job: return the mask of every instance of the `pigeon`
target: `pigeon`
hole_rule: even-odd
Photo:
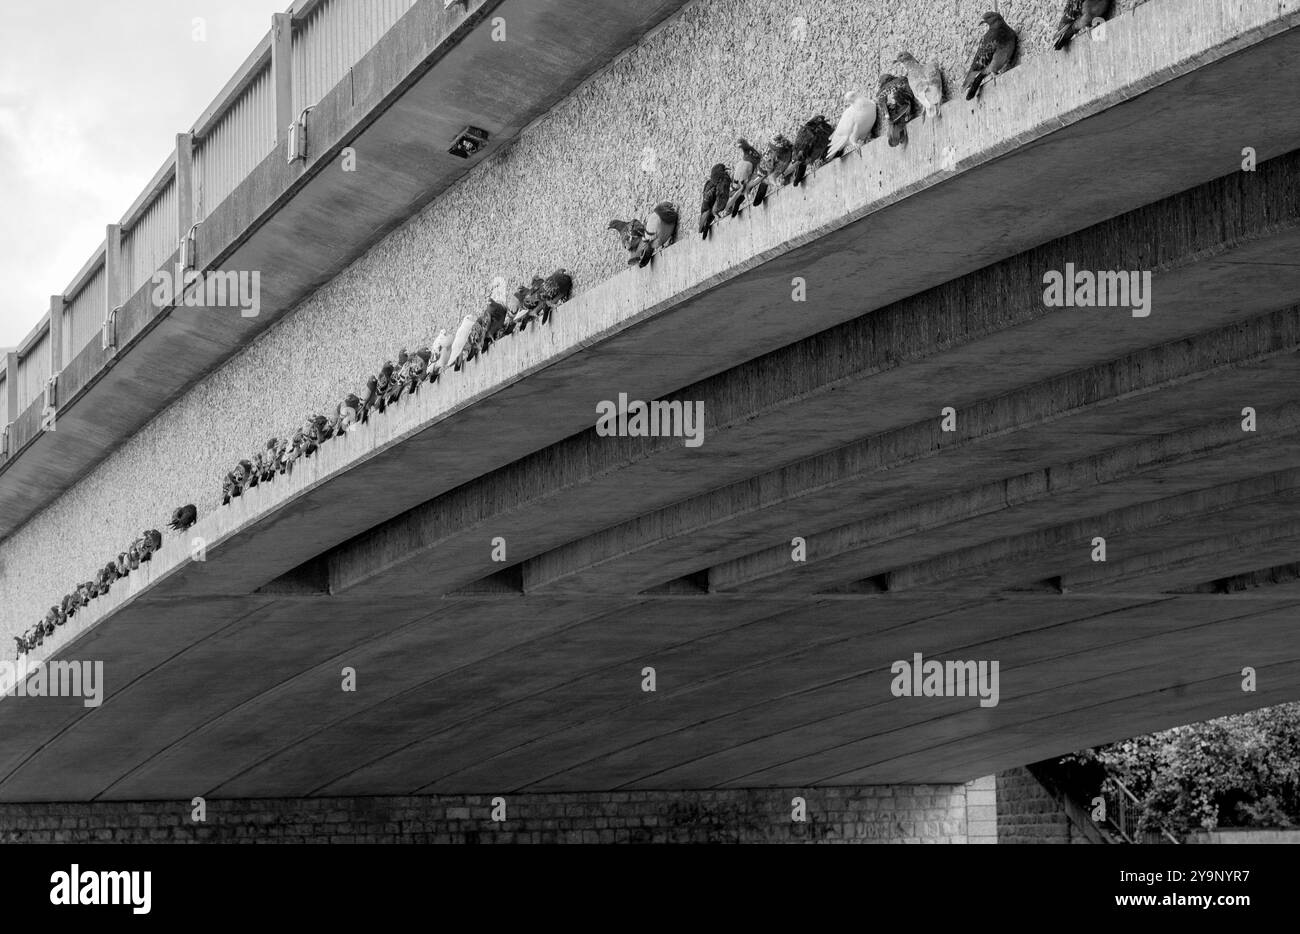
[[[127,577],[130,571],[127,553],[123,552],[118,555],[116,562],[116,568],[119,579]]]
[[[541,294],[544,281],[541,276],[534,276],[529,285],[521,285],[516,291],[512,303],[516,307],[512,320],[516,330],[522,331],[526,329],[529,324],[538,317],[542,307],[542,299]]]
[[[109,568],[103,568],[97,574],[95,580],[95,596],[107,595],[110,591],[112,579],[109,575]],[[47,615],[47,619],[52,618]],[[56,624],[58,619],[55,619]]]
[[[295,431],[288,441],[284,457],[285,467],[286,472],[291,474],[298,461],[303,458],[307,442],[301,429]]]
[[[428,377],[431,382],[436,382],[440,373],[447,364],[450,353],[450,337],[445,329],[440,329],[434,341],[431,353]]]
[[[173,512],[169,526],[172,529],[176,531],[183,531],[187,530],[195,524],[197,520],[197,510],[195,504],[188,504],[177,508]]]
[[[266,460],[263,452],[260,450],[255,452],[249,461],[250,466],[244,484],[245,490],[257,487],[261,481],[262,476],[266,473]]]
[[[646,230],[645,226],[641,221],[634,219],[625,221],[617,219],[611,219],[606,227],[616,231],[624,248],[632,255],[627,264],[631,265],[639,263],[643,245],[645,241]]]
[[[675,242],[679,220],[679,210],[677,205],[672,202],[665,201],[656,204],[647,220],[646,229],[646,240],[650,242],[655,249],[662,249]]]
[[[830,139],[825,158],[829,161],[863,145],[869,138],[877,118],[877,104],[870,96],[858,91],[848,91],[844,97],[846,108]]]
[[[790,184],[796,187],[802,183],[811,164],[820,159],[825,155],[834,130],[823,115],[817,115],[802,126],[797,134],[793,144],[790,163],[783,174],[790,178]]]
[[[771,187],[784,184],[784,174],[790,162],[793,146],[788,138],[778,133],[772,139],[762,157],[748,187],[752,190],[752,203],[756,208],[762,205]]]
[[[1066,0],[1065,7],[1056,32],[1053,37],[1053,45],[1056,50],[1063,50],[1076,35],[1089,28],[1099,20],[1104,20],[1109,14],[1112,0]]]
[[[232,499],[241,495],[242,490],[237,480],[234,471],[225,473],[222,483],[222,505],[229,505]]]
[[[704,182],[698,229],[702,239],[708,238],[715,220],[725,208],[731,191],[732,180],[725,165],[718,163],[712,167],[709,178]]]
[[[736,164],[732,174],[733,189],[726,206],[727,215],[734,218],[742,208],[748,186],[756,171],[762,157],[758,150],[743,137],[736,140],[741,152],[741,158]]]
[[[502,303],[489,299],[487,306],[480,316],[480,321],[485,324],[485,342],[483,349],[501,338],[504,334],[506,320],[508,316],[508,309]]]
[[[648,215],[644,224],[644,232],[642,242],[633,254],[641,269],[650,264],[656,251],[665,248],[675,242],[679,218],[679,211],[676,204],[667,201],[656,204]]]
[[[981,18],[988,28],[979,43],[963,86],[967,89],[966,100],[975,98],[986,80],[1007,70],[1017,48],[1018,36],[998,12],[988,12]]]
[[[943,73],[937,62],[926,64],[919,62],[909,52],[903,51],[896,58],[894,62],[903,66],[909,84],[925,119],[939,119],[941,106],[944,96],[944,82]]]
[[[916,102],[906,77],[900,77],[889,74],[882,74],[877,95],[877,105],[888,125],[888,143],[892,148],[907,142],[906,124],[910,120]]]
[[[357,424],[360,418],[361,400],[354,394],[350,392],[336,408],[336,434],[341,435],[350,429],[352,425]]]
[[[367,379],[366,397],[362,405],[361,416],[360,420],[364,423],[368,421],[370,411],[378,406],[379,393],[377,377],[373,375]]]
[[[391,360],[384,363],[378,376],[378,387],[380,391],[380,399],[379,412],[384,413],[389,405],[395,403],[400,397],[403,388],[400,380],[396,379],[396,366]]]
[[[572,294],[573,284],[572,278],[566,269],[561,268],[556,270],[542,282],[540,290],[541,305],[540,318],[542,324],[547,324],[554,309],[569,300]]]
[[[264,455],[262,459],[262,473],[258,480],[263,483],[272,481],[277,473],[283,473],[283,466],[281,459],[282,442],[278,438],[272,437],[264,444]]]
[[[296,457],[293,436],[279,440],[276,452],[276,462],[279,474],[283,475],[291,472],[293,462]]]
[[[421,347],[409,357],[405,371],[405,377],[408,394],[414,394],[428,374],[429,363],[432,357],[432,350],[428,347]],[[336,424],[341,422],[343,414],[339,413],[336,417]]]
[[[325,441],[332,437],[333,429],[330,421],[326,416],[319,414],[308,416],[304,425],[304,436],[313,450],[309,453],[314,453]]]
[[[317,436],[317,426],[315,422],[315,416],[307,416],[295,436],[298,441],[302,458],[310,458],[318,448]]]
[[[512,295],[508,303],[510,325],[513,331],[525,331],[531,317],[531,310],[528,306],[529,290],[528,285],[520,285]]]
[[[155,529],[149,529],[142,533],[140,551],[140,561],[147,562],[151,560],[153,554],[161,548],[162,542],[162,537],[160,532]]]
[[[484,353],[503,333],[508,312],[504,305],[489,298],[487,306],[477,317],[466,343],[466,360],[472,359]]]
[[[253,474],[253,465],[248,459],[241,459],[238,464],[235,473],[235,478],[238,485],[240,494],[248,490],[251,486],[254,479]]]
[[[453,369],[459,371],[465,361],[466,346],[474,326],[477,320],[476,316],[466,315],[462,319],[451,345],[450,354]]]

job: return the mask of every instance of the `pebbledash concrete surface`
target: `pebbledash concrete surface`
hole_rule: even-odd
[[[776,131],[790,134],[814,112],[836,113],[844,88],[874,86],[875,78],[905,44],[921,59],[939,58],[956,91],[980,29],[974,5],[962,16],[949,0],[898,7],[883,3],[809,4],[804,31],[788,3],[723,1],[689,4],[678,17],[580,88],[524,132],[516,145],[488,159],[461,182],[302,303],[288,318],[183,396],[26,527],[0,545],[0,594],[6,638],[21,631],[67,589],[67,582],[85,580],[142,529],[160,524],[167,503],[195,502],[203,514],[218,506],[223,472],[267,437],[292,431],[305,417],[364,385],[364,379],[403,345],[413,349],[481,307],[484,295],[498,276],[513,284],[561,266],[571,270],[579,293],[623,270],[625,261],[605,223],[610,217],[640,214],[659,199],[681,204],[685,238],[708,167],[721,159],[731,163],[739,134],[764,142]],[[1058,0],[1007,4],[1009,21],[1025,23],[1022,57],[1047,49]],[[360,150],[357,175],[366,174],[366,152]],[[642,171],[649,148],[655,170]]]
[[[875,142],[701,241],[691,235],[700,182],[714,161],[733,161],[736,135],[760,142],[820,111],[834,118],[846,87],[870,88],[900,48],[941,61],[954,94],[979,31],[977,4],[691,2],[177,399],[0,546],[0,601],[13,634],[177,504],[197,503],[206,560],[193,562],[184,535],[62,629],[34,658],[102,658],[109,683],[101,708],[58,697],[1,702],[0,796],[11,827],[96,831],[95,821],[139,813],[170,827],[192,795],[209,795],[242,827],[255,798],[337,800],[347,796],[479,796],[377,804],[361,835],[462,838],[492,795],[574,810],[571,826],[484,828],[493,833],[651,834],[676,793],[682,825],[769,825],[800,791],[840,838],[992,840],[995,772],[1099,742],[1297,697],[1300,315],[1300,106],[1287,91],[1300,65],[1300,2],[1119,4],[1104,39],[1049,49],[1059,3],[1001,3],[1021,35],[1021,62],[970,104],[957,97],[897,151]],[[547,329],[511,338],[268,486],[219,509],[219,478],[239,458],[355,389],[379,363],[476,311],[497,276],[513,283],[560,265],[574,272],[578,292]],[[597,436],[595,405],[619,395],[704,401],[705,443]],[[1151,274],[1152,312],[1045,306],[1043,274],[1069,266]],[[916,656],[1001,663],[1000,701],[891,694],[892,664]],[[682,204],[684,238],[646,270],[629,270],[605,222],[667,198]],[[319,821],[279,819],[305,838],[349,837]],[[636,826],[585,823],[611,802]],[[901,819],[867,799],[918,797]],[[348,235],[343,216],[319,231],[322,242]],[[831,806],[831,786],[852,789],[847,810]],[[355,670],[361,689],[340,691],[340,668]],[[124,840],[155,826],[122,818]],[[1277,102],[1243,113],[1244,92]]]

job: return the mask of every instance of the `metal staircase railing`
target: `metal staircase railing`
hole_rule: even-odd
[[[1180,840],[1163,825],[1159,824],[1158,830],[1140,830],[1142,811],[1140,801],[1124,783],[1114,776],[1107,776],[1106,784],[1112,791],[1103,790],[1106,807],[1106,824],[1127,844],[1150,844],[1167,843],[1180,844]]]

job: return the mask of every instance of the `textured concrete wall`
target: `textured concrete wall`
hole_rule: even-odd
[[[1076,829],[1059,803],[1027,769],[1017,768],[998,774],[996,783],[997,839],[999,843],[1069,844],[1074,843],[1085,844],[1091,842]]]
[[[696,792],[632,792],[511,796],[506,799],[506,821],[492,821],[492,796],[401,797],[222,800],[207,801],[206,823],[193,823],[188,802],[0,804],[0,842],[251,842],[265,838],[275,842],[458,843],[664,843],[773,842],[966,843],[967,785],[919,785],[795,790],[774,789]],[[797,794],[807,800],[807,822],[792,822],[790,801]]]
[[[79,581],[85,580],[146,527],[161,527],[175,505],[195,501],[201,513],[217,507],[221,474],[270,436],[290,433],[309,412],[323,411],[403,346],[418,346],[480,304],[494,276],[514,281],[563,265],[574,272],[577,290],[624,270],[624,259],[604,223],[610,216],[644,212],[651,203],[669,197],[693,217],[702,179],[716,160],[734,161],[736,135],[764,141],[778,130],[791,134],[812,112],[837,117],[843,92],[850,87],[873,89],[882,67],[904,46],[922,59],[939,58],[955,91],[982,29],[978,18],[990,4],[968,0],[919,0],[906,4],[872,0],[794,4],[787,0],[700,0],[569,96],[508,149],[489,158],[469,176],[376,246],[223,367],[188,392],[47,509],[0,545],[0,637],[6,645]],[[1045,54],[1061,0],[1001,0],[1000,8],[1011,23],[1022,27],[1022,58]],[[646,147],[654,152],[653,171],[642,171]]]

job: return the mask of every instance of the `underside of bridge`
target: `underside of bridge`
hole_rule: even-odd
[[[1300,697],[1300,103],[1286,89],[1300,70],[1300,31],[1292,28],[1149,79],[1115,74],[1115,97],[1004,107],[1018,85],[993,86],[982,108],[951,108],[940,125],[916,126],[906,155],[874,143],[718,231],[575,296],[548,327],[511,338],[272,483],[199,520],[200,559],[184,536],[169,538],[153,562],[67,626],[49,657],[104,660],[108,695],[97,709],[70,697],[1,705],[0,800],[24,801],[706,788],[960,782],[1076,748]],[[620,397],[703,403],[703,444],[672,437],[603,437],[594,427],[598,403]],[[999,698],[894,696],[892,664],[914,658],[997,661]],[[1123,307],[1055,307],[1045,303],[1045,273],[1075,269],[1150,273],[1148,315]],[[994,132],[1007,144],[970,149],[942,166],[944,148]],[[1022,88],[1062,62],[1037,60],[1011,73]],[[1276,102],[1276,109],[1241,113],[1240,87]],[[1241,171],[1243,146],[1259,155],[1256,171]],[[344,669],[355,671],[356,691],[340,690]]]

